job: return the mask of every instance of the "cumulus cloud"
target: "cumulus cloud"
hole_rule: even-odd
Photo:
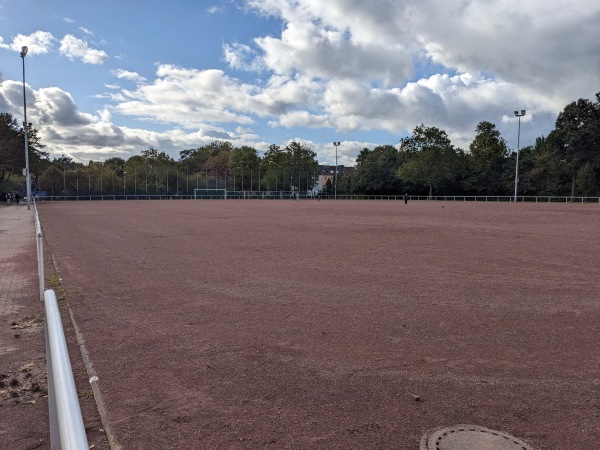
[[[196,145],[217,137],[258,145],[262,142],[253,129],[259,120],[266,119],[272,127],[283,127],[296,134],[298,127],[310,127],[348,133],[382,129],[386,134],[401,137],[421,123],[445,129],[455,144],[466,149],[480,120],[496,123],[511,145],[515,124],[512,109],[527,109],[521,136],[525,142],[550,131],[556,115],[567,103],[581,97],[592,98],[599,89],[597,76],[600,60],[600,4],[596,1],[532,0],[522,5],[506,0],[443,2],[436,0],[372,0],[368,2],[353,0],[244,0],[247,12],[267,16],[281,22],[280,32],[255,37],[245,42],[223,43],[223,59],[231,69],[253,72],[243,81],[222,70],[202,70],[166,64],[158,65],[153,78],[122,69],[111,72],[116,79],[130,81],[126,89],[114,83],[105,85],[111,91],[96,97],[111,99],[110,106],[92,115],[81,114],[68,105],[73,101],[59,92],[36,92],[41,110],[47,115],[51,103],[66,114],[54,132],[70,143],[69,121],[80,121],[89,143],[104,139],[125,149],[147,138],[145,146]],[[89,48],[87,43],[68,34],[61,42],[61,52],[70,58],[98,64],[107,58],[106,53]],[[154,133],[122,127],[113,131],[111,121],[119,115],[177,128],[169,132]],[[52,49],[53,36],[35,34],[39,44],[5,43],[0,37],[0,47],[19,49],[27,44],[34,53]],[[7,85],[0,106],[18,102],[16,89]],[[347,144],[348,154],[357,154],[363,146],[375,146],[357,140]],[[312,142],[313,148],[331,154],[330,146]],[[211,14],[220,12],[216,6],[206,10]],[[111,138],[99,138],[100,130]]]
[[[87,42],[79,39],[72,35],[68,34],[63,37],[60,43],[60,53],[72,60],[79,59],[87,64],[102,64],[108,57],[105,51],[89,48]]]
[[[23,97],[22,84],[16,81],[8,80],[4,81],[0,81],[0,111],[9,113],[16,118],[22,117],[23,113]],[[26,85],[26,95],[31,95],[32,91]]]
[[[112,74],[116,77],[120,79],[130,80],[133,81],[138,82],[142,82],[146,81],[146,78],[142,76],[135,72],[124,70],[122,69],[112,70]]]
[[[28,55],[45,54],[49,53],[55,44],[56,40],[51,33],[43,31],[37,31],[29,35],[25,35],[19,34],[12,38],[12,42],[9,44],[4,44],[4,40],[0,36],[0,48],[10,49],[15,51],[20,52],[23,46],[28,46]]]
[[[255,43],[263,52],[262,63],[277,74],[288,74],[301,73],[320,78],[338,78],[369,79],[386,84],[400,82],[409,76],[412,70],[410,55],[399,42],[385,46],[374,42],[358,42],[342,30],[324,28],[318,23],[310,22],[288,23],[280,38],[272,37],[256,38]]]
[[[243,112],[252,88],[239,83],[228,77],[221,70],[208,70],[186,69],[170,65],[161,65],[156,69],[157,80],[147,85],[139,85],[136,91],[121,90],[114,98],[117,102],[115,109],[123,114],[132,115],[167,123],[178,123],[185,127],[192,128],[206,122],[233,122],[243,124],[250,124],[253,120]]]
[[[231,68],[235,69],[251,71],[260,70],[261,66],[260,60],[256,56],[256,51],[251,46],[238,43],[234,43],[230,44],[224,44],[223,49],[224,59]]]
[[[256,57],[275,74],[291,77],[301,74],[318,81],[325,98],[310,109],[292,109],[271,122],[285,126],[333,127],[343,132],[361,129],[383,129],[397,134],[422,122],[446,128],[464,144],[473,134],[474,124],[477,120],[501,121],[502,116],[516,107],[535,109],[539,117],[551,117],[572,100],[581,97],[591,98],[598,89],[597,72],[600,62],[600,4],[591,0],[574,3],[562,0],[549,4],[542,0],[533,0],[525,5],[517,5],[507,0],[444,2],[422,0],[357,2],[353,0],[299,0],[292,2],[277,0],[246,0],[248,7],[262,14],[278,18],[286,24],[281,35],[256,38],[253,43],[259,51]],[[438,73],[415,80],[415,60],[424,58],[426,64],[435,65]],[[553,123],[549,121],[545,125],[546,133]]]
[[[70,94],[57,87],[39,89],[35,94],[35,108],[33,117],[42,126],[52,125],[62,127],[72,127],[90,125],[96,121],[95,117],[87,113],[80,112],[76,106]]]

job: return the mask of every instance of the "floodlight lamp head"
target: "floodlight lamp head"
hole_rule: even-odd
[[[519,116],[519,112],[518,111],[514,111],[514,115],[517,116]]]
[[[526,110],[521,110],[521,114],[523,117],[526,113]]]
[[[334,146],[339,146],[340,144],[340,142],[333,142]]]
[[[28,48],[27,46],[23,46],[20,54],[21,57],[24,58],[28,52]]]

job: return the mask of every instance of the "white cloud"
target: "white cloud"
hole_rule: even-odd
[[[1,36],[0,39],[0,48],[11,49],[15,51],[20,52],[23,46],[28,46],[28,55],[45,54],[49,53],[55,45],[56,40],[51,33],[43,31],[37,31],[29,35],[25,35],[19,34],[13,38],[11,44],[4,44]]]
[[[75,20],[71,19],[67,17],[64,17],[63,20],[64,22],[69,23],[75,23]]]
[[[146,78],[142,76],[135,72],[124,70],[122,69],[112,70],[112,74],[116,77],[120,79],[122,79],[129,80],[137,82],[145,82]]]
[[[122,139],[121,149],[146,137],[151,145],[198,142],[218,135],[251,143],[261,141],[252,128],[263,117],[274,127],[311,127],[351,133],[363,130],[382,130],[400,137],[422,122],[446,130],[455,144],[467,149],[477,123],[483,119],[497,124],[510,142],[515,133],[512,109],[528,109],[521,137],[532,141],[552,128],[555,116],[568,103],[581,97],[590,98],[598,91],[598,70],[600,63],[600,4],[593,0],[530,1],[522,5],[510,0],[466,0],[458,3],[435,0],[373,0],[366,2],[355,0],[245,0],[248,11],[281,20],[281,32],[239,42],[223,43],[223,59],[231,69],[256,72],[256,80],[242,81],[221,70],[201,70],[165,64],[158,65],[155,76],[148,79],[135,72],[117,70],[112,72],[117,79],[130,81],[126,89],[110,83],[105,86],[110,91],[95,98],[111,98],[111,105],[90,116],[76,114],[69,106],[69,99],[57,92],[38,93],[40,105],[53,104],[66,114],[57,118],[88,121],[84,126],[90,143],[99,138],[99,130],[106,130],[114,143]],[[100,64],[108,57],[104,51],[89,49],[86,42],[67,35],[61,43],[61,52],[69,57]],[[23,43],[20,35],[7,45],[0,36],[0,47],[18,50],[27,44],[33,54],[51,51],[55,40],[51,34],[39,31],[27,37],[33,43]],[[109,125],[118,116],[179,127],[174,132],[154,133],[122,127],[120,133]],[[6,88],[1,103],[18,105],[18,91]],[[212,15],[222,11],[215,6],[205,10]],[[62,129],[56,128],[57,136],[71,136]],[[358,148],[365,143],[357,141],[352,144]],[[322,151],[332,152],[326,144]],[[39,108],[47,113],[49,106]]]
[[[83,41],[69,34],[64,36],[60,43],[60,53],[72,60],[75,59],[79,59],[87,64],[102,64],[109,56],[103,51],[89,48],[87,42]]]
[[[400,82],[412,73],[411,55],[401,42],[389,43],[385,45],[380,41],[357,40],[346,27],[340,29],[324,27],[317,21],[289,22],[279,38],[269,36],[255,39],[255,43],[263,52],[262,63],[277,74],[290,74],[299,73],[322,78],[341,78],[368,79],[387,84]]]
[[[207,13],[212,15],[214,14],[218,14],[223,12],[223,7],[216,6],[212,6],[207,9]]]
[[[224,44],[223,47],[224,59],[231,68],[235,69],[251,71],[256,71],[261,70],[261,65],[260,61],[256,56],[256,51],[248,45],[235,43],[231,44]]]
[[[255,57],[274,73],[284,78],[307,77],[318,83],[323,97],[314,103],[286,105],[286,112],[270,120],[273,126],[333,127],[340,131],[373,130],[383,129],[395,134],[409,131],[421,122],[442,128],[462,146],[467,146],[477,122],[488,120],[508,129],[501,117],[514,108],[525,108],[536,113],[539,122],[535,132],[546,133],[553,125],[553,117],[569,102],[580,97],[592,98],[598,88],[597,76],[600,60],[600,5],[592,0],[579,1],[559,0],[550,5],[542,0],[533,0],[522,6],[506,0],[447,2],[424,0],[358,2],[354,0],[298,0],[291,2],[280,0],[247,0],[246,4],[255,11],[281,20],[285,25],[281,35],[256,38],[253,44],[260,50]],[[438,72],[411,81],[417,71],[416,61]]]
[[[84,27],[77,27],[86,34],[91,36],[95,36],[93,35],[95,34],[88,29]]]
[[[130,91],[122,90],[119,96],[114,97],[118,103],[115,108],[122,114],[138,116],[165,123],[177,123],[188,128],[192,128],[206,122],[232,122],[244,124],[250,124],[253,120],[243,112],[246,108],[244,104],[248,98],[250,87],[238,84],[219,70],[207,70],[185,69],[169,65],[160,65],[157,69],[157,80],[146,85],[139,85],[136,91]]]
[[[57,87],[39,89],[35,94],[35,108],[32,117],[41,126],[59,126],[63,127],[82,126],[88,125],[94,123],[96,119],[90,114],[80,112],[74,102],[70,94]]]

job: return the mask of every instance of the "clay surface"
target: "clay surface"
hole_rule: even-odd
[[[470,423],[509,433],[537,449],[597,448],[600,437],[600,205],[425,202],[363,201],[164,201],[53,202],[38,205],[50,252],[56,260],[70,306],[85,340],[98,376],[112,430],[122,448],[387,448],[418,449],[422,434],[435,427]]]

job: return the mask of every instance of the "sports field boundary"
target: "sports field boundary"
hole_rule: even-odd
[[[93,398],[112,448],[416,448],[424,431],[465,422],[510,434],[537,448],[591,448],[600,437],[600,422],[595,404],[597,351],[600,335],[596,327],[600,233],[598,205],[407,202],[298,202],[196,201],[179,202],[57,202],[40,205],[49,246],[66,293],[70,319],[79,336],[81,381],[92,381]]]

